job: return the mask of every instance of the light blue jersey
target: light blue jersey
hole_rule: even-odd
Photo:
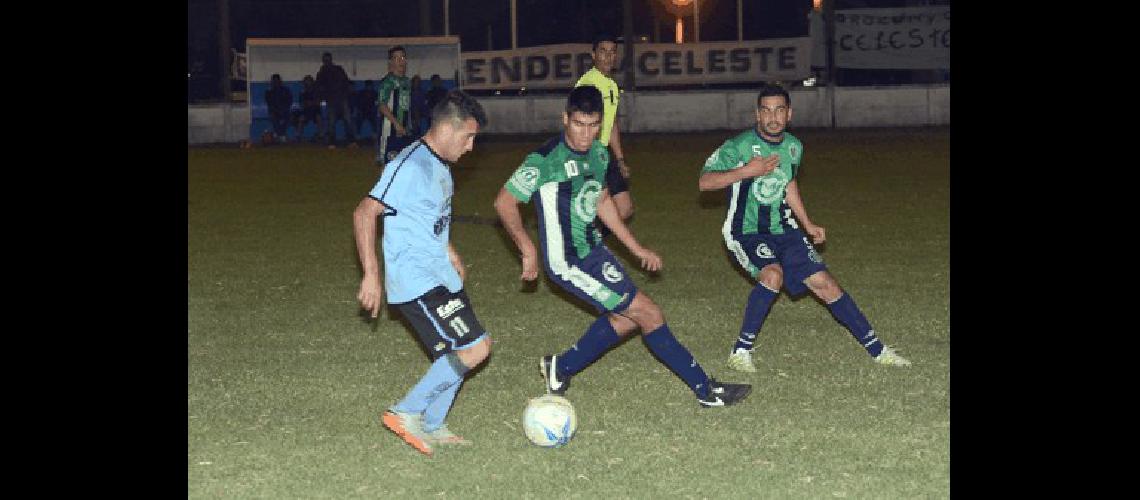
[[[385,166],[379,180],[368,195],[385,205],[382,244],[385,267],[385,286],[388,304],[396,304],[412,301],[437,286],[444,286],[453,293],[462,290],[462,281],[448,258],[448,248],[453,189],[452,176],[446,163],[421,141],[416,141]]]

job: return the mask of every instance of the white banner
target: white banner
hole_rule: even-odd
[[[707,42],[691,44],[643,43],[635,45],[634,61],[637,87],[668,85],[797,80],[810,76],[811,56],[811,39],[807,37],[736,42]],[[591,44],[558,44],[498,51],[462,52],[463,87],[469,89],[570,88],[592,65]],[[623,50],[619,45],[617,65],[610,75],[625,88]]]
[[[880,69],[950,69],[950,6],[937,6],[835,10],[835,29],[834,64],[839,68]],[[823,17],[813,12],[811,19],[811,29],[814,51],[812,65],[819,67],[825,66]]]

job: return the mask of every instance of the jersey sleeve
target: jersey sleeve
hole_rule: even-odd
[[[538,187],[541,176],[541,168],[540,168],[542,157],[534,153],[530,153],[509,179],[503,187],[521,202],[527,203]]]
[[[743,163],[733,141],[726,141],[726,142],[709,156],[702,169],[701,173],[730,171],[738,167]]]
[[[381,202],[386,208],[384,215],[397,215],[400,208],[405,206],[408,200],[413,197],[423,183],[419,178],[424,171],[411,162],[405,161],[397,163],[393,162],[386,165],[379,180],[370,192],[369,196]]]

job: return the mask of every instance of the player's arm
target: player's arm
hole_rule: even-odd
[[[603,188],[597,202],[597,215],[632,254],[639,258],[643,268],[650,271],[656,271],[661,269],[663,265],[662,259],[654,252],[640,245],[620,216],[607,188]]]
[[[465,267],[458,253],[453,244],[449,241],[448,246],[448,256],[451,263],[458,273],[462,281],[465,281],[466,273]]]
[[[499,192],[494,203],[494,207],[505,229],[520,251],[523,270],[520,278],[527,281],[535,280],[538,274],[537,251],[523,224],[522,217],[518,207],[520,201],[503,186]]]
[[[786,185],[786,194],[785,199],[793,213],[803,226],[806,233],[812,237],[814,243],[818,244],[824,242],[826,238],[825,228],[814,224],[808,217],[799,192],[797,180],[793,179]]]
[[[394,127],[396,134],[400,136],[406,135],[406,132],[404,128],[397,120],[395,116],[390,109],[384,102],[380,102],[377,107],[380,116],[390,121]]]
[[[724,171],[709,171],[703,172],[699,180],[699,190],[704,191],[710,191],[722,189],[744,179],[763,176],[773,171],[779,164],[779,157],[776,153],[766,157],[754,156],[740,168]]]
[[[364,273],[358,293],[358,299],[363,309],[370,311],[372,319],[378,317],[383,298],[379,261],[376,250],[376,236],[379,217],[385,212],[385,207],[382,203],[371,197],[365,197],[358,205],[355,210],[353,216],[354,235],[358,254]]]

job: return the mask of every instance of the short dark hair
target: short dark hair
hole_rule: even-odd
[[[592,41],[592,50],[596,51],[600,43],[607,41],[617,44],[617,38],[613,35],[607,32],[603,32],[595,35]]]
[[[406,56],[407,52],[403,46],[398,45],[393,47],[391,47],[387,52],[389,60],[390,59],[391,59],[393,55],[396,51],[400,51],[405,53]]]
[[[278,80],[278,81],[281,80],[281,76],[278,74],[276,73],[271,75],[271,81]]]
[[[761,88],[757,98],[757,106],[759,107],[761,100],[765,97],[778,96],[782,96],[785,100],[786,105],[790,108],[791,104],[790,96],[786,89],[781,86],[769,83],[765,83]]]
[[[568,96],[565,110],[568,115],[578,112],[589,114],[604,112],[602,93],[594,85],[583,85],[573,89]]]
[[[322,56],[322,60],[325,57],[333,58],[331,52],[325,51],[327,52],[323,52]]]
[[[488,120],[484,110],[481,105],[474,97],[459,89],[455,89],[448,92],[445,98],[435,105],[431,111],[432,125],[450,120],[456,123],[461,123],[469,118],[474,118],[480,127],[486,126]]]

